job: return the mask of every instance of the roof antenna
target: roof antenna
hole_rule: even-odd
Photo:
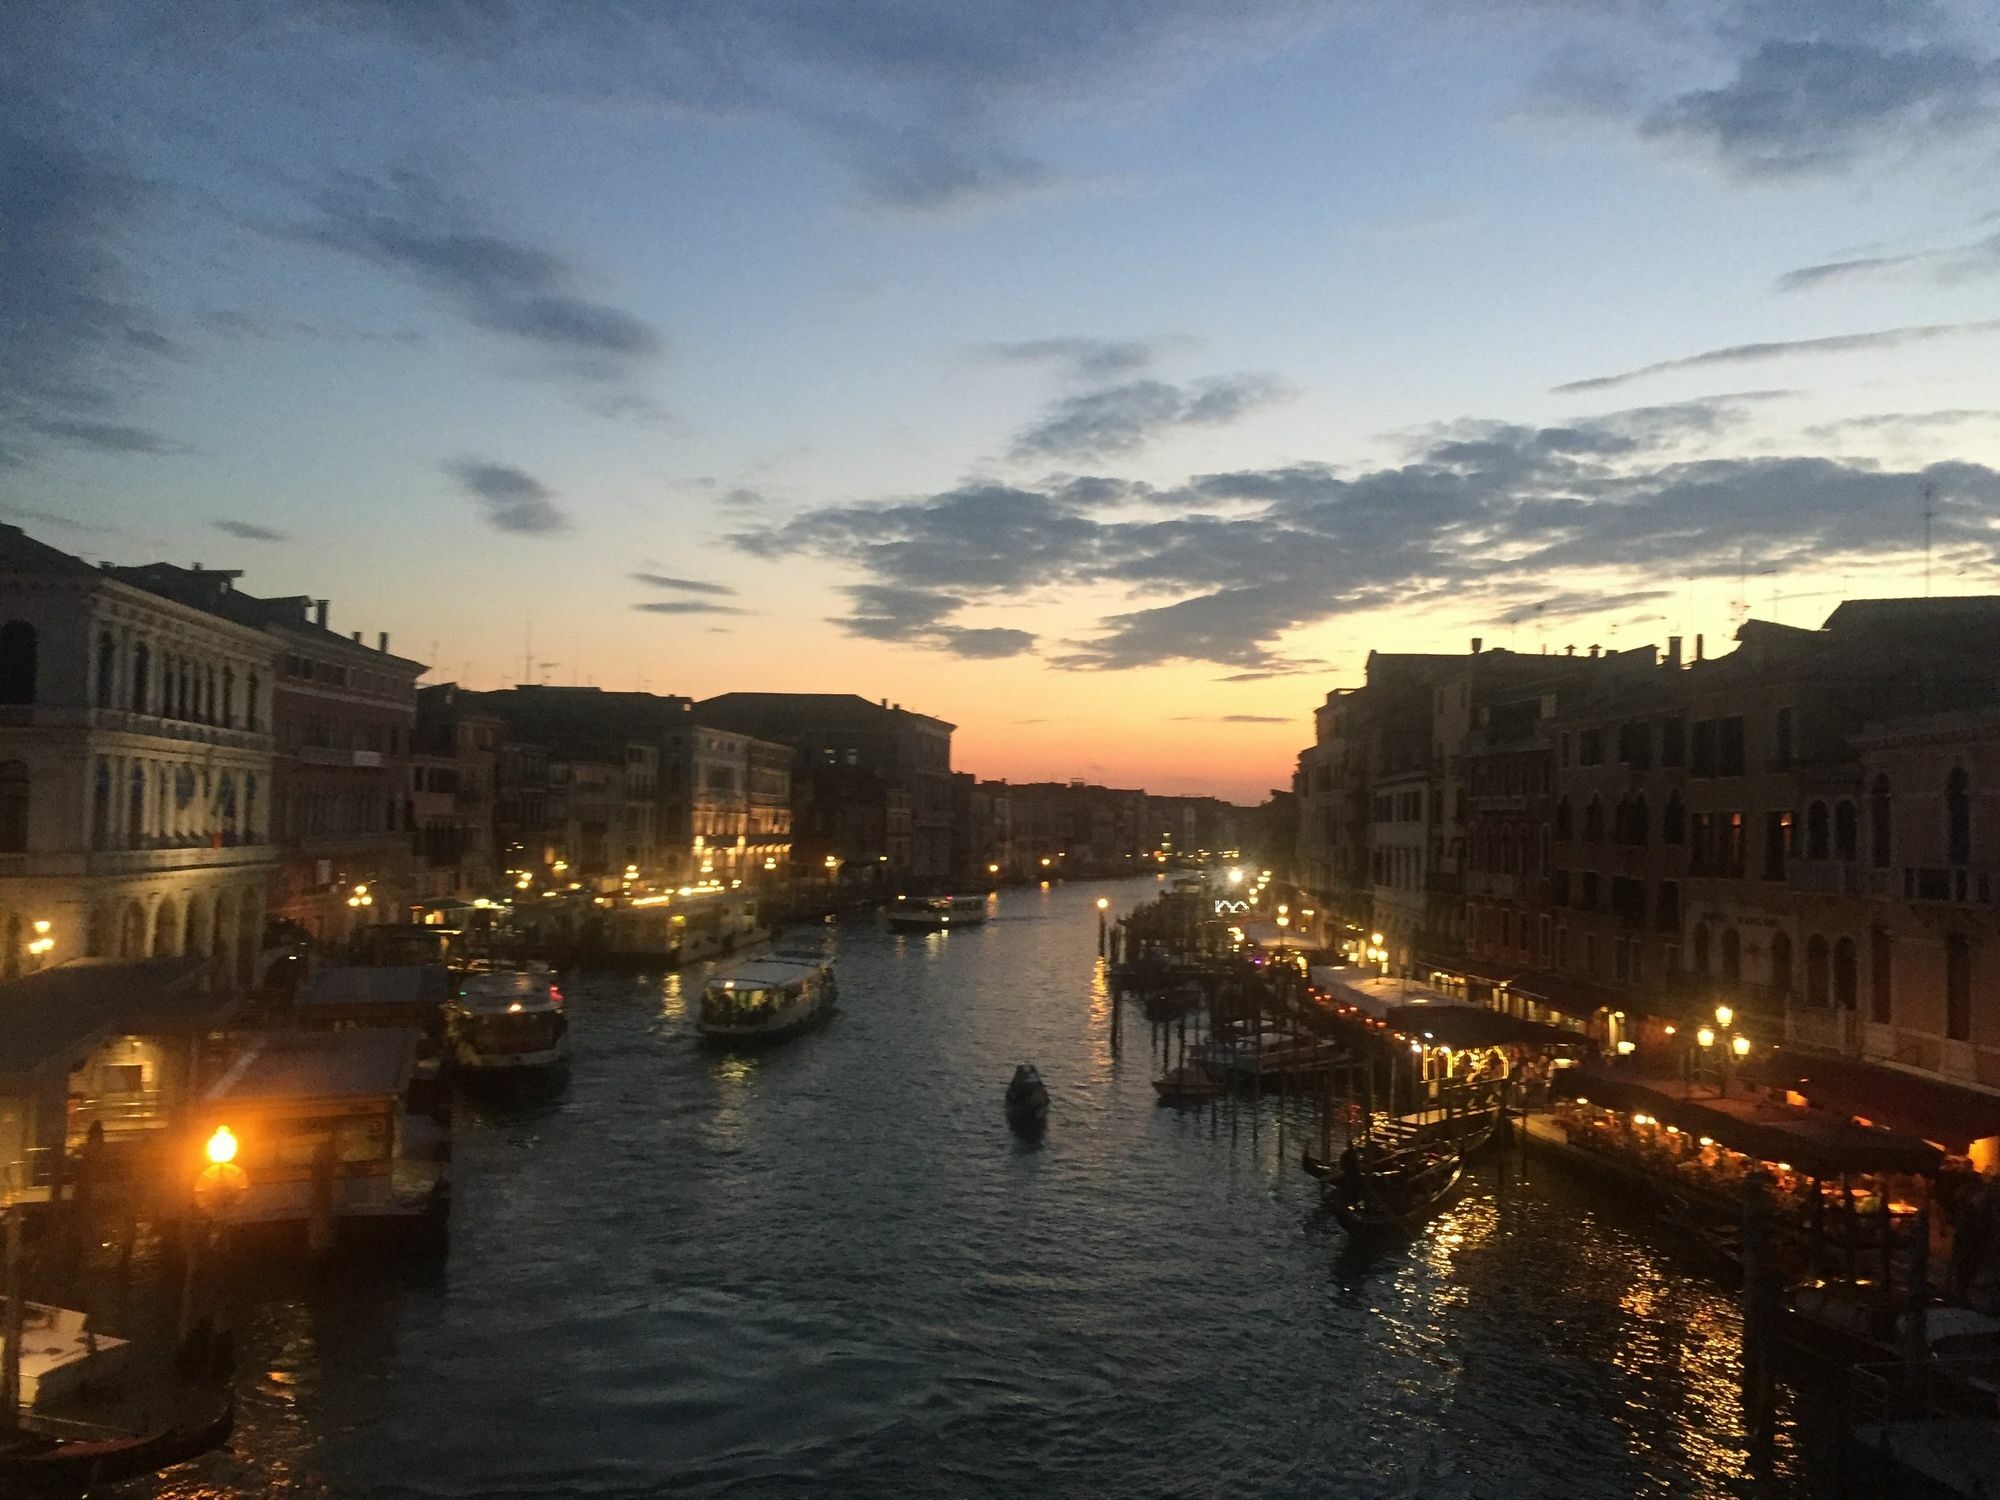
[[[1925,595],[1928,599],[1932,594],[1932,551],[1935,489],[1933,485],[1926,484],[1924,491],[1925,504],[1924,515],[1925,566]]]

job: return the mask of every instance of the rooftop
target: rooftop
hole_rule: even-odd
[[[197,959],[158,959],[131,961],[78,959],[0,985],[0,1079],[25,1079],[51,1063],[67,1067],[75,1053],[105,1036],[125,1032],[154,1033],[208,1025],[226,1015],[234,1002],[209,988],[206,963]]]
[[[363,1028],[331,1032],[288,1032],[263,1034],[252,1039],[223,1076],[204,1095],[209,1104],[396,1097],[408,1086],[421,1033],[408,1028]]]

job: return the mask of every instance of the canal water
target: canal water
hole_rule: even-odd
[[[1128,1006],[1117,1049],[1095,944],[1097,896],[1122,910],[1151,895],[1151,881],[1006,891],[983,929],[894,936],[863,917],[830,926],[843,998],[831,1023],[757,1056],[720,1055],[698,1045],[693,1018],[700,975],[580,975],[571,986],[574,1080],[560,1102],[517,1115],[460,1114],[449,1263],[428,1277],[348,1273],[242,1287],[240,1422],[231,1450],[120,1493],[197,1500],[258,1496],[1081,1496],[1265,1495],[1558,1497],[1800,1494],[1789,1428],[1761,1471],[1747,1464],[1735,1390],[1738,1318],[1728,1295],[1648,1245],[1640,1221],[1531,1155],[1483,1164],[1464,1199],[1409,1248],[1357,1261],[1296,1164],[1311,1108],[1273,1097],[1184,1112],[1155,1104],[1150,1029]],[[1054,1098],[1045,1139],[1019,1142],[1002,1121],[1003,1085],[1021,1059],[1038,1063]]]

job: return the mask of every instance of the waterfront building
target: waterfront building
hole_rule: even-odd
[[[416,900],[464,899],[495,893],[502,871],[494,849],[499,751],[504,725],[500,717],[478,707],[478,698],[452,682],[418,688],[411,765],[416,864],[413,883]]]
[[[17,527],[0,526],[0,978],[75,957],[197,956],[212,960],[225,984],[248,983],[263,928],[267,885],[276,864],[269,833],[273,793],[272,697],[277,645],[266,632],[178,600],[30,538]]]
[[[272,820],[282,859],[270,892],[269,911],[326,946],[346,943],[365,925],[406,920],[414,898],[409,761],[417,680],[427,668],[421,663],[391,654],[387,632],[367,646],[358,630],[343,636],[328,627],[328,601],[304,597],[258,598],[234,587],[240,572],[158,563],[112,571],[123,580],[203,612],[263,632],[276,650],[270,721],[274,744]]]
[[[788,747],[791,753],[792,855],[803,868],[831,868],[839,886],[887,891],[890,886],[943,884],[951,877],[952,830],[951,737],[955,726],[942,720],[850,694],[734,692],[695,705],[694,722]]]

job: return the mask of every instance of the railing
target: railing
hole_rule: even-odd
[[[1810,1009],[1795,1004],[1787,1009],[1785,1016],[1785,1035],[1788,1044],[1853,1057],[1859,1057],[1862,1051],[1860,1022],[1857,1012],[1843,1009]]]
[[[87,856],[87,872],[93,875],[142,874],[193,868],[214,868],[271,863],[278,855],[273,845],[266,843],[224,845],[219,848],[205,843],[196,846],[155,849],[91,851]]]
[[[120,709],[34,705],[0,707],[0,727],[40,727],[114,731],[220,747],[267,753],[272,747],[269,733],[138,713]]]
[[[1908,866],[1903,867],[1903,898],[1913,902],[1993,905],[1996,891],[2000,889],[2000,873],[1986,867],[1952,865],[1944,867]]]
[[[381,752],[368,750],[310,746],[302,746],[295,751],[296,758],[302,763],[314,765],[361,768],[379,768],[384,764]]]
[[[1849,1372],[1848,1394],[1850,1427],[1972,1415],[1993,1416],[1995,1409],[1993,1390],[2000,1377],[2000,1359],[1989,1357],[1931,1358],[1918,1362],[1855,1364]],[[1886,1447],[1888,1434],[1878,1434],[1878,1442]]]

